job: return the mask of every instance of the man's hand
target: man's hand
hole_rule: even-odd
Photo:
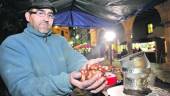
[[[81,78],[82,76],[81,72],[72,72],[70,75],[70,81],[72,85],[81,89],[90,91],[92,93],[97,93],[103,90],[106,86],[107,82],[106,83],[106,78],[105,78],[103,73],[99,71],[100,72],[96,72],[94,76],[93,76],[87,80],[83,80],[82,82]],[[103,61],[105,59],[103,58],[98,58],[96,59],[92,59],[86,62],[86,64],[82,67],[81,71],[82,70],[88,69],[91,65],[99,63]]]
[[[97,59],[92,59],[86,62],[86,64],[81,68],[84,69],[89,69],[90,66],[94,64],[98,64],[102,62],[103,60],[104,62],[104,58],[95,58]]]
[[[95,75],[91,78],[87,80],[83,81],[80,81],[81,75],[81,73],[79,72],[72,72],[70,75],[70,81],[72,85],[79,88],[83,90],[87,90],[91,92],[92,93],[97,93],[103,90],[104,90],[107,85],[105,84],[107,84],[106,80],[104,76],[103,77],[101,72],[96,73],[96,75]]]

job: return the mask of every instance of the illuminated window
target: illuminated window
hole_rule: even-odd
[[[149,24],[148,25],[148,33],[152,33],[153,31],[153,24],[151,23]]]

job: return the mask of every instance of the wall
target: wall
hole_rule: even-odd
[[[167,2],[162,3],[159,5],[155,6],[155,7],[159,13],[161,17],[161,20],[163,25],[165,41],[167,41],[164,43],[166,43],[167,57],[168,58],[166,58],[169,63],[170,61],[170,0],[165,1]]]

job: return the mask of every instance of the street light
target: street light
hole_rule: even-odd
[[[112,44],[113,40],[117,37],[116,36],[115,32],[111,31],[106,31],[104,37],[104,38],[106,41],[107,43],[108,41],[109,47],[109,52],[110,54],[109,53],[110,59],[110,65],[112,65]]]
[[[116,35],[113,31],[109,31],[105,32],[105,33],[104,37],[107,42],[111,42],[115,39]]]

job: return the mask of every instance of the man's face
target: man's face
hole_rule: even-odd
[[[53,12],[51,9],[33,9],[29,10],[27,13],[26,11],[25,17],[26,15],[26,20],[38,31],[42,33],[46,33],[49,32],[50,28],[51,29],[53,22],[54,17]]]

